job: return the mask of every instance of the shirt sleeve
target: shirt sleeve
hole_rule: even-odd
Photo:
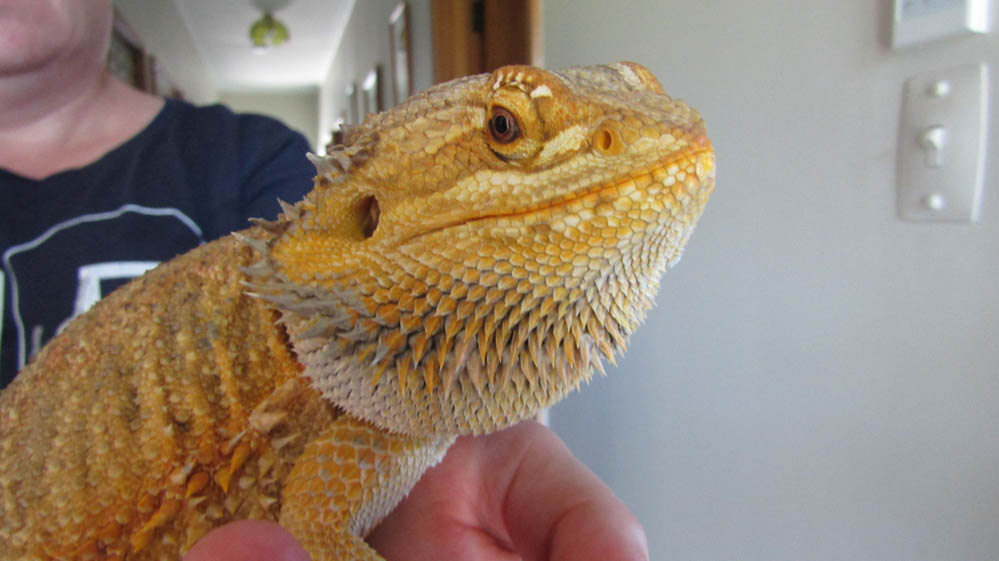
[[[247,146],[241,159],[244,165],[244,177],[240,190],[242,219],[255,217],[272,219],[276,217],[280,208],[276,200],[281,199],[288,202],[298,202],[313,186],[314,168],[305,155],[309,152],[309,144],[303,135],[272,119],[254,116],[255,123],[249,124],[255,130],[242,137],[255,139],[252,146]]]

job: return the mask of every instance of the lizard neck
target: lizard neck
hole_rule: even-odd
[[[305,367],[305,374],[324,397],[351,414],[393,432],[422,436],[445,436],[491,432],[534,416],[540,410],[558,401],[590,376],[594,365],[599,364],[598,348],[588,335],[569,352],[553,348],[549,352],[539,348],[532,357],[530,336],[518,346],[514,342],[499,354],[492,348],[484,361],[474,338],[466,345],[441,354],[437,346],[427,351],[429,357],[443,356],[422,361],[415,368],[400,361],[390,366],[380,365],[370,353],[358,352],[364,345],[346,338],[317,337],[317,326],[326,323],[314,317],[283,310],[282,318],[297,356]]]

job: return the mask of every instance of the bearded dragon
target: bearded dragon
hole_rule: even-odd
[[[653,302],[662,272],[677,261],[714,186],[714,156],[701,119],[691,107],[666,95],[649,70],[631,62],[553,72],[515,65],[431,88],[386,112],[370,116],[325,157],[310,156],[318,169],[313,191],[295,205],[282,204],[282,215],[177,257],[116,291],[66,327],[0,396],[0,559],[174,559],[210,529],[233,519],[273,519],[289,529],[315,559],[381,559],[362,539],[442,457],[457,435],[489,433],[527,418],[559,400],[621,351]]]

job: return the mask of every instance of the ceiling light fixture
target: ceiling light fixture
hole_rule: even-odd
[[[287,42],[290,36],[286,25],[272,16],[271,12],[265,12],[262,17],[255,21],[251,26],[249,31],[249,35],[255,52],[265,52],[273,47],[279,46]]]

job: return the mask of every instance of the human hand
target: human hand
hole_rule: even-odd
[[[288,531],[273,522],[257,520],[243,520],[224,525],[211,531],[195,544],[193,548],[184,556],[183,561],[310,561],[309,555]]]
[[[372,532],[367,541],[390,561],[437,559],[523,560],[636,561],[649,559],[643,530],[628,510],[594,474],[580,462],[551,430],[530,421],[487,436],[459,438],[442,463],[427,472],[405,500]],[[287,533],[275,524],[248,521],[231,524],[212,532],[194,547],[184,561],[240,559],[251,561],[267,559],[303,561],[308,558]]]

